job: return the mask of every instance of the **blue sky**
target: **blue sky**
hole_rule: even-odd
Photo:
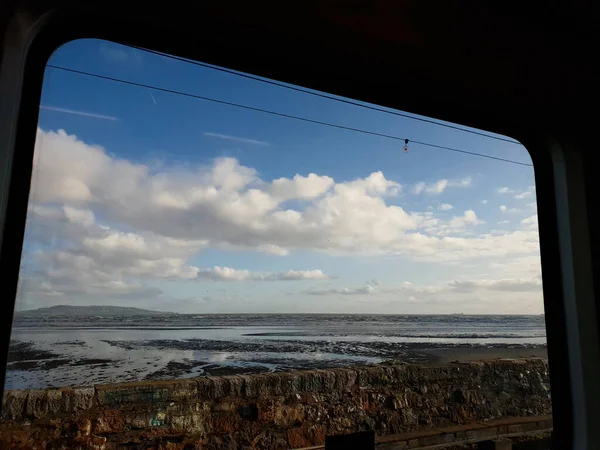
[[[48,68],[44,81],[18,308],[24,309],[61,304],[119,304],[183,312],[542,313],[533,168],[414,145],[404,154],[400,142],[92,78]],[[52,64],[338,124],[530,163],[530,157],[522,146],[344,104],[177,61],[103,41],[79,39],[58,49],[49,60]]]

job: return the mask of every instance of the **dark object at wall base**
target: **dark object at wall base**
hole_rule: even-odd
[[[371,430],[371,431],[358,432],[344,435],[330,436],[326,437],[325,444],[325,450],[370,450],[375,450],[375,432]]]

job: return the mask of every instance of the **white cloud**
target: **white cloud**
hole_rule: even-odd
[[[519,193],[514,196],[515,199],[520,200],[533,196],[535,192],[535,186],[530,186],[524,191]]]
[[[522,220],[521,224],[524,229],[537,231],[538,229],[538,218],[537,214],[534,215],[529,217]]]
[[[518,213],[522,212],[522,210],[518,208],[510,208],[505,205],[502,205],[498,208],[504,213]]]
[[[206,136],[211,137],[237,142],[255,145],[264,146],[268,146],[271,144],[265,141],[247,138],[245,137],[238,137],[220,133],[207,132],[202,133]]]
[[[336,295],[346,295],[350,296],[361,295],[368,295],[372,294],[376,292],[376,287],[369,285],[364,286],[340,288],[318,289],[307,290],[305,293],[309,295],[317,295],[321,296]]]
[[[515,195],[515,199],[523,199],[527,197],[532,195],[534,193],[530,192],[522,192],[522,193]]]
[[[466,210],[462,216],[453,216],[450,220],[446,221],[441,220],[433,216],[432,213],[425,213],[418,216],[419,220],[419,228],[423,229],[428,235],[443,237],[445,242],[449,239],[451,235],[464,235],[469,227],[484,224],[485,222],[478,219],[476,213],[472,210]]]
[[[484,223],[484,222],[478,219],[475,212],[472,210],[468,210],[464,212],[463,216],[455,216],[450,220],[449,225],[452,228],[461,228],[467,225],[478,225]]]
[[[506,187],[499,187],[496,191],[497,193],[502,194],[510,194],[515,192],[514,189],[513,189]]]
[[[448,203],[441,203],[443,204],[439,205],[438,209],[442,211],[448,211],[452,209],[453,209],[453,205],[452,205]]]
[[[119,231],[97,223],[93,211],[67,206],[61,207],[31,206],[28,217],[27,238],[34,239],[41,248],[32,254],[35,268],[32,274],[26,267],[25,276],[28,280],[22,287],[29,296],[87,296],[92,298],[104,296],[108,299],[157,297],[162,294],[159,289],[146,286],[142,280],[221,281],[281,281],[324,280],[332,278],[319,270],[291,270],[273,273],[242,270],[216,266],[208,269],[202,269],[185,262],[208,245],[206,240],[182,240],[158,235],[148,232],[140,233]],[[53,242],[69,242],[66,246],[53,246]]]
[[[375,172],[366,177],[344,182],[336,182],[329,177],[311,174],[307,176],[297,175],[291,179],[280,178],[270,182],[261,180],[254,169],[240,165],[237,160],[230,158],[217,159],[212,166],[151,173],[147,166],[109,157],[101,147],[88,145],[63,131],[46,132],[39,130],[34,165],[37,169],[31,201],[36,205],[56,203],[84,207],[100,214],[113,224],[166,238],[188,241],[201,241],[207,246],[230,249],[243,249],[284,255],[296,249],[314,250],[332,253],[406,254],[421,258],[432,255],[445,260],[475,257],[484,249],[482,257],[491,251],[487,247],[495,247],[494,253],[522,253],[537,243],[537,235],[525,236],[522,232],[514,231],[501,236],[482,235],[470,238],[448,236],[448,229],[480,223],[472,211],[446,222],[425,213],[409,213],[401,206],[385,201],[400,192],[401,184],[387,179],[382,172]],[[283,208],[283,201],[294,200],[310,200],[302,209]],[[458,180],[457,184],[466,185],[468,180]]]
[[[418,195],[422,193],[433,194],[438,194],[444,191],[448,184],[448,180],[443,179],[431,184],[427,184],[423,182],[416,183],[413,188],[413,193]]]
[[[508,224],[511,222],[508,220],[501,220],[503,221],[498,221],[497,224]]]
[[[541,278],[541,261],[539,253],[534,255],[500,259],[496,260],[490,260],[488,264],[492,273],[496,276],[503,278],[518,278],[520,279],[524,277],[532,278]]]
[[[452,281],[447,284],[452,288],[464,292],[472,292],[479,289],[495,290],[500,291],[529,291],[540,292],[541,290],[542,283],[540,278],[534,278],[530,279],[511,279],[489,280]]]
[[[503,278],[495,280],[480,278],[455,280],[429,285],[407,283],[375,285],[368,283],[364,285],[310,289],[302,293],[312,296],[321,296],[331,298],[356,297],[359,302],[361,298],[368,300],[368,309],[378,312],[425,311],[432,313],[450,313],[464,311],[490,313],[540,313],[542,302],[542,285],[540,276],[533,276],[529,278]],[[350,299],[344,299],[344,303],[349,303]],[[539,259],[537,265],[539,271]]]
[[[482,200],[481,203],[483,204],[487,204],[488,202],[488,200]]]
[[[429,184],[424,182],[420,182],[415,184],[412,189],[412,192],[417,195],[422,193],[434,195],[436,194],[440,194],[445,191],[446,188],[451,187],[470,187],[472,183],[472,177],[466,177],[464,178],[455,180],[441,179],[435,182]]]
[[[371,196],[394,196],[399,194],[402,187],[399,183],[387,180],[381,171],[371,173],[368,177],[356,180],[346,183],[340,183],[336,184],[335,188],[337,192],[344,195],[349,194],[353,195],[356,194],[360,195],[365,194]]]
[[[262,273],[252,272],[248,270],[241,270],[224,267],[215,266],[214,268],[208,269],[200,269],[197,273],[197,278],[202,280],[219,281],[291,281],[314,280],[324,280],[332,278],[325,274],[320,270],[289,270],[284,272],[272,273]]]
[[[470,177],[466,177],[461,179],[453,181],[450,181],[449,186],[452,187],[470,187],[472,184],[472,178]]]
[[[152,280],[245,280],[249,281],[324,280],[328,276],[319,270],[262,273],[224,267],[201,268],[190,263],[192,258],[208,248],[239,251],[251,251],[284,256],[298,250],[340,255],[403,255],[412,260],[440,263],[493,258],[522,257],[538,253],[538,232],[524,223],[522,229],[468,235],[473,226],[483,223],[471,209],[446,221],[429,212],[407,211],[402,205],[401,184],[386,178],[383,172],[374,172],[362,178],[340,181],[318,174],[296,175],[292,178],[262,179],[255,169],[242,165],[234,158],[219,158],[207,166],[158,169],[110,156],[102,147],[88,144],[61,130],[55,132],[38,130],[27,237],[31,242],[31,264],[25,274],[24,292],[52,295],[100,295],[104,290],[117,296],[160,296],[160,290],[149,285]],[[471,184],[470,178],[434,183],[433,193],[451,186],[465,187]]]
[[[320,176],[312,173],[305,177],[296,173],[293,179],[281,178],[273,180],[271,184],[271,194],[275,197],[282,200],[293,199],[313,199],[327,192],[334,185],[334,180],[327,176]]]

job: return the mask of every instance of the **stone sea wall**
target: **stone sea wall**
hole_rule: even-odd
[[[173,450],[227,448],[287,449],[307,447],[322,444],[326,435],[373,429],[379,435],[421,430],[508,417],[540,416],[551,413],[548,368],[545,360],[529,359],[525,360],[504,360],[438,366],[400,365],[190,379],[99,385],[92,387],[12,391],[5,392],[0,427],[0,448],[81,449],[165,449]]]

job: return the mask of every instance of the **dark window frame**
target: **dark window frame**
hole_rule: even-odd
[[[534,164],[540,229],[544,299],[553,400],[555,448],[600,448],[597,407],[600,403],[600,364],[598,334],[598,315],[594,292],[597,276],[595,219],[590,196],[592,180],[585,137],[524,120],[523,114],[508,120],[504,111],[495,104],[483,110],[459,103],[446,95],[448,85],[416,77],[419,69],[403,74],[401,61],[396,65],[347,53],[337,52],[325,42],[303,40],[277,26],[269,27],[266,20],[259,24],[226,18],[218,13],[197,19],[198,31],[170,20],[185,10],[168,17],[109,8],[68,6],[39,10],[24,2],[13,9],[5,9],[5,20],[0,22],[1,41],[0,78],[0,269],[3,283],[0,308],[1,392],[4,386],[6,357],[10,337],[25,223],[44,65],[53,51],[70,40],[91,37],[142,46],[349,97],[505,134],[520,140],[530,152]],[[278,58],[277,49],[282,47],[293,57]],[[356,41],[357,47],[369,48],[370,42]],[[339,74],[350,74],[340,81]],[[235,28],[238,34],[227,33]]]

